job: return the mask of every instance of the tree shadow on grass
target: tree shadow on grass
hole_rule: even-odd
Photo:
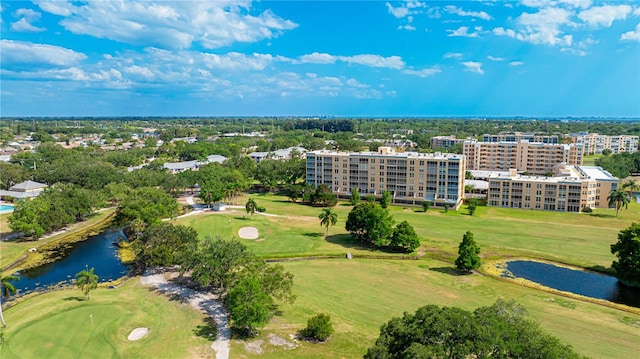
[[[455,268],[453,267],[439,267],[437,268],[429,268],[429,270],[437,272],[454,276],[463,276],[467,274],[463,273],[462,273]]]
[[[379,249],[374,246],[366,243],[363,243],[356,238],[348,234],[340,234],[336,235],[331,235],[326,237],[326,241],[330,243],[336,244],[346,248],[351,248],[353,249],[375,251]]]
[[[322,237],[324,234],[321,232],[307,232],[302,234],[304,235],[304,236],[317,238],[318,237]]]
[[[79,301],[77,302],[85,301],[88,299],[84,297],[74,296],[73,297],[69,297],[63,298],[63,301]]]
[[[615,218],[616,216],[612,214],[596,213],[591,213],[590,216],[600,218]]]
[[[197,326],[193,331],[195,335],[209,340],[215,340],[217,336],[217,328],[214,318],[208,317],[203,320],[203,323]]]

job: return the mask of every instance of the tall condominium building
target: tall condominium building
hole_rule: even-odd
[[[552,144],[534,143],[526,141],[514,142],[488,142],[466,141],[463,144],[463,153],[466,157],[466,170],[505,171],[511,169],[532,174],[544,174],[552,171],[555,166],[561,163],[572,165],[581,165],[583,158],[583,144]]]
[[[430,145],[431,149],[447,149],[456,145],[457,144],[462,144],[465,140],[469,140],[469,138],[465,139],[458,139],[454,134],[449,136],[435,136],[430,138]]]
[[[540,135],[533,133],[528,133],[516,132],[514,133],[501,133],[496,135],[488,134],[483,134],[483,142],[517,142],[524,141],[544,143],[556,144],[560,143],[557,135]]]
[[[585,149],[585,154],[600,154],[603,150],[610,149],[615,154],[626,152],[633,153],[639,150],[639,136],[621,135],[607,136],[609,135],[600,135],[596,133],[591,133],[582,132],[578,133],[570,134],[575,143],[583,144]]]
[[[571,166],[561,165],[556,167],[554,177],[536,176],[524,176],[516,174],[512,169],[508,175],[500,174],[493,175],[489,178],[488,205],[490,206],[544,210],[567,212],[580,212],[584,207],[595,208],[607,208],[609,192],[618,188],[619,179],[599,167],[591,166]]]
[[[464,191],[465,157],[461,155],[447,154],[427,154],[412,152],[396,153],[394,149],[389,147],[379,147],[377,152],[341,152],[325,150],[306,152],[306,182],[310,185],[318,186],[324,184],[330,187],[336,195],[345,198],[349,196],[353,188],[357,188],[362,195],[370,195],[380,196],[384,190],[391,192],[394,203],[418,204],[428,200],[437,205],[447,205],[457,208],[462,202]]]

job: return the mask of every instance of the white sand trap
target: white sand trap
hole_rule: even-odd
[[[141,328],[136,328],[129,334],[128,339],[129,341],[133,341],[138,340],[146,336],[149,331],[149,328],[143,327],[139,327]]]
[[[256,239],[259,237],[259,233],[257,228],[256,227],[252,227],[248,226],[250,227],[245,227],[241,228],[238,232],[239,237],[243,239]]]

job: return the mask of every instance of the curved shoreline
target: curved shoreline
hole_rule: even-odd
[[[510,283],[517,284],[525,287],[539,290],[556,295],[604,306],[614,309],[636,314],[640,314],[640,308],[637,308],[613,302],[607,300],[594,298],[581,295],[570,292],[558,290],[523,278],[511,278],[502,276],[503,270],[502,266],[506,266],[508,262],[522,260],[543,263],[560,267],[587,272],[592,272],[602,274],[602,272],[592,271],[587,268],[565,264],[565,263],[550,261],[551,260],[523,257],[516,257],[512,258],[489,261],[481,266],[482,273],[495,279]]]

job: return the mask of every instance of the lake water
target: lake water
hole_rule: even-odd
[[[542,285],[559,290],[594,298],[607,300],[613,302],[640,308],[640,288],[635,288],[622,285],[615,277],[592,272],[576,270],[539,262],[518,260],[507,262],[507,270],[515,277],[523,278]]]
[[[117,249],[115,245],[124,234],[121,229],[110,229],[75,244],[64,258],[55,262],[39,267],[20,272],[16,274],[20,277],[20,281],[13,283],[22,293],[68,281],[75,278],[75,274],[85,269],[85,266],[94,267],[94,273],[99,276],[99,281],[102,282],[119,278],[127,274],[128,267],[121,262],[117,256]]]

